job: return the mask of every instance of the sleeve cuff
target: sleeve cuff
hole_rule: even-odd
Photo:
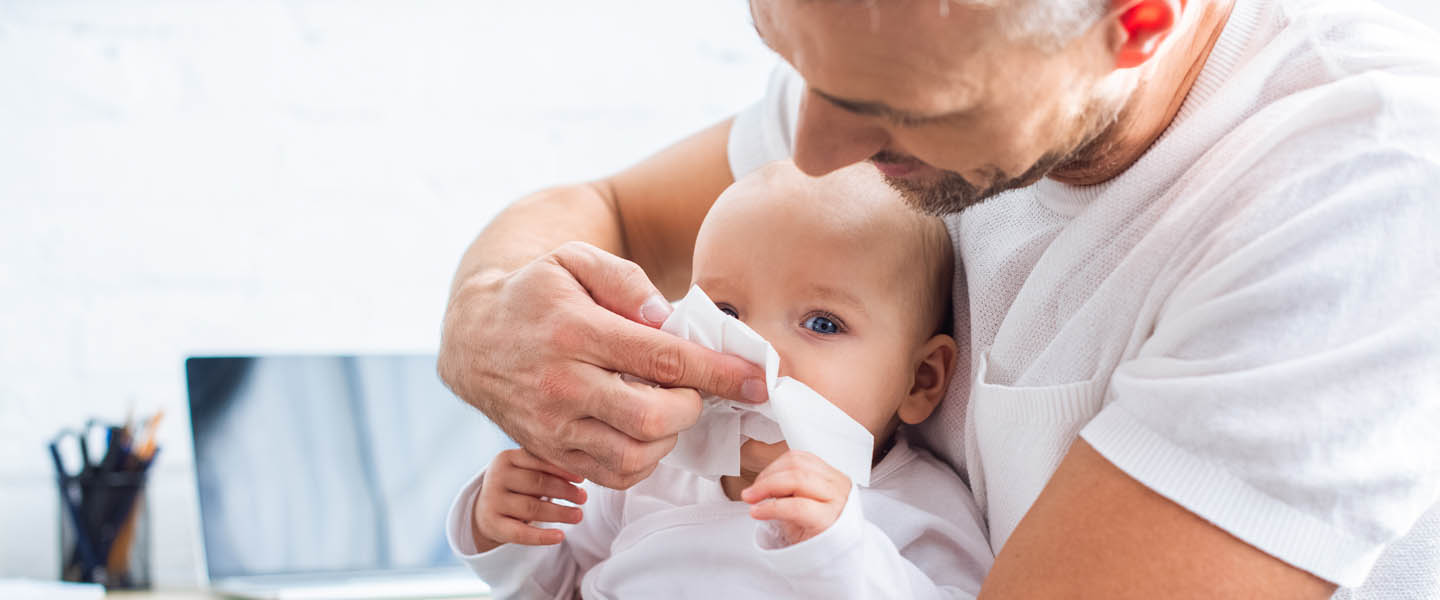
[[[1358,539],[1307,513],[1302,512],[1256,489],[1217,465],[1191,453],[1157,434],[1119,405],[1110,405],[1101,411],[1079,434],[1110,462],[1144,485],[1245,542],[1287,563],[1342,586],[1355,587],[1362,584],[1384,547]]]
[[[852,484],[845,506],[835,523],[815,537],[793,545],[781,547],[781,543],[770,522],[763,522],[757,525],[755,538],[757,549],[768,559],[771,566],[782,574],[801,575],[829,566],[839,557],[861,543],[865,525],[862,509],[856,487]]]
[[[471,525],[473,521],[474,506],[482,485],[484,474],[484,469],[478,473],[462,488],[453,501],[447,517],[446,536],[452,552],[463,559],[475,558],[483,554],[476,552],[476,546]]]

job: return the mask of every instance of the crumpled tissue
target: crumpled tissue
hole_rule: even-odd
[[[789,377],[777,377],[780,358],[772,345],[742,322],[722,312],[698,286],[693,286],[662,325],[662,330],[719,352],[737,355],[763,367],[769,395],[769,402],[755,405],[714,397],[704,397],[702,413],[695,425],[679,434],[675,447],[661,462],[710,478],[740,475],[740,446],[746,437],[768,444],[785,440],[790,449],[810,452],[846,475],[857,485],[868,485],[874,446],[873,436],[867,429],[805,384]]]

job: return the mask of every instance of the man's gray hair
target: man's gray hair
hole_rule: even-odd
[[[1109,4],[1108,0],[938,0],[941,14],[947,16],[951,4],[984,7],[995,11],[1007,37],[1034,42],[1051,51],[1058,50],[1087,31],[1106,14]]]
[[[951,5],[982,8],[995,13],[1007,38],[1032,42],[1049,51],[1057,51],[1087,31],[1108,13],[1109,0],[927,0],[937,3],[939,16],[948,17]],[[847,0],[851,2],[861,2],[870,7],[873,19],[880,4],[891,0]]]

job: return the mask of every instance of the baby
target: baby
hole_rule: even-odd
[[[780,374],[805,383],[869,431],[875,440],[869,486],[862,487],[814,455],[747,438],[740,447],[740,475],[710,479],[662,462],[648,479],[622,492],[592,485],[519,449],[502,453],[458,497],[448,527],[454,550],[502,597],[550,598],[713,597],[974,597],[992,561],[981,517],[967,488],[945,464],[908,442],[901,426],[918,424],[930,416],[944,396],[956,357],[956,342],[946,333],[953,252],[942,222],[910,211],[869,164],[857,165],[816,179],[803,175],[791,163],[779,161],[734,184],[723,193],[706,216],[696,241],[691,280],[725,313],[743,322],[769,342],[780,355]],[[537,523],[559,523],[556,529],[540,529]],[[564,506],[550,500],[563,499],[582,507]]]

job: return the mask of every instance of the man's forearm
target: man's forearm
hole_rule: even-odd
[[[568,241],[584,241],[616,255],[629,258],[616,206],[604,181],[550,188],[525,197],[508,207],[488,225],[464,253],[451,288],[452,296],[462,282],[482,272],[511,272]]]
[[[637,164],[604,179],[588,183],[550,188],[523,198],[503,211],[476,239],[463,257],[451,290],[452,297],[461,284],[482,272],[508,273],[570,241],[581,241],[638,264],[656,287],[668,297],[677,298],[689,287],[689,271],[695,236],[710,205],[733,180],[726,151],[732,119],[725,119],[680,141]]]

